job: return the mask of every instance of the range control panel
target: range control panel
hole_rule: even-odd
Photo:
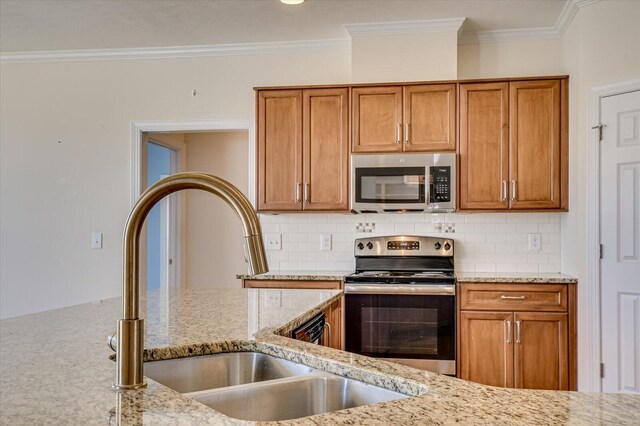
[[[420,250],[420,245],[419,241],[387,241],[387,250]]]
[[[430,168],[430,203],[436,203],[451,202],[451,166],[435,166]]]

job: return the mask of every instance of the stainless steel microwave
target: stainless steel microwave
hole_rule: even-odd
[[[436,212],[454,212],[456,204],[456,153],[405,154],[381,154],[377,155],[353,154],[351,158],[352,171],[351,190],[351,210],[358,213],[407,212],[413,211]]]

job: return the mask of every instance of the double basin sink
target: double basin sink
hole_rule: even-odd
[[[232,418],[254,421],[273,421],[291,419],[409,397],[404,394],[335,375],[300,364],[257,352],[236,352],[204,356],[147,362],[144,367],[146,376]]]

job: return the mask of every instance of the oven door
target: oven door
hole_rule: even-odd
[[[456,375],[455,358],[456,350],[455,325],[455,285],[432,286],[428,285],[360,284],[345,284],[345,347],[347,351],[378,358],[382,358],[430,371],[452,375]]]

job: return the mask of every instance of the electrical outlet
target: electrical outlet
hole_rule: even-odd
[[[264,304],[265,308],[279,308],[282,306],[281,291],[279,290],[264,290]]]
[[[266,249],[269,250],[281,250],[281,234],[265,234],[266,245]]]
[[[99,232],[93,232],[91,235],[91,248],[94,249],[102,249],[103,241],[103,234]]]
[[[541,235],[539,234],[528,234],[528,250],[531,251],[539,251],[541,247]]]
[[[321,234],[320,237],[320,251],[329,251],[331,250],[332,236],[331,234]]]

